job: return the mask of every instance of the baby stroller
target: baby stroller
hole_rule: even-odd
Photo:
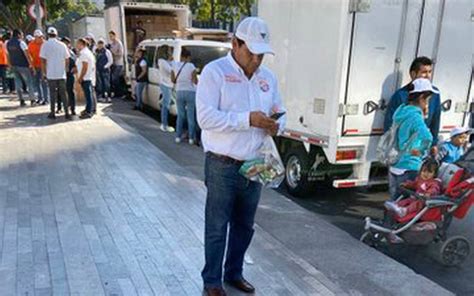
[[[395,244],[422,245],[431,245],[436,260],[446,266],[456,266],[462,263],[470,254],[470,244],[467,238],[460,236],[447,237],[447,231],[454,217],[462,220],[467,214],[470,208],[474,203],[474,167],[474,151],[472,147],[456,164],[443,164],[440,168],[438,176],[443,182],[444,194],[427,199],[407,189],[400,188],[403,193],[397,201],[410,196],[415,197],[423,201],[425,205],[421,211],[401,217],[390,211],[385,211],[383,221],[374,221],[369,217],[365,217],[365,232],[359,240],[373,247],[387,246]]]

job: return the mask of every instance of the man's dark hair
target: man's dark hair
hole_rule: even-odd
[[[17,29],[14,29],[12,35],[13,38],[19,38],[19,36],[23,34],[21,30]]]
[[[61,40],[64,44],[65,43],[70,44],[71,42],[71,40],[67,37],[62,37]]]
[[[181,57],[186,58],[190,57],[191,56],[191,52],[188,50],[184,48],[183,48],[181,52]]]
[[[410,68],[410,72],[417,72],[420,70],[422,66],[429,66],[433,65],[433,63],[431,59],[425,56],[423,56],[415,58],[411,64]]]
[[[244,43],[245,45],[245,41],[242,40],[236,37],[235,38],[237,42],[239,47],[243,45]]]
[[[76,40],[84,46],[87,46],[88,44],[89,43],[85,40],[87,39],[82,38],[78,38],[80,39]]]
[[[109,30],[109,34],[111,34],[115,36],[116,36],[116,35],[115,31],[111,30],[110,32]]]

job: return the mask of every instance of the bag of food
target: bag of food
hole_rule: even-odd
[[[277,148],[271,136],[267,136],[259,150],[260,156],[255,159],[247,161],[242,165],[239,171],[245,177],[252,181],[258,182],[262,184],[267,188],[278,188],[284,178],[285,169]]]

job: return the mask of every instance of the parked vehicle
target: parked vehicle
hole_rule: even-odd
[[[136,46],[134,38],[134,29],[136,28],[138,21],[142,21],[142,26],[146,33],[146,39],[173,37],[173,31],[178,30],[183,30],[191,26],[191,13],[187,5],[151,3],[143,2],[124,2],[118,1],[118,2],[105,7],[104,12],[106,32],[112,30],[116,32],[119,39],[123,42],[125,51],[126,75],[127,84],[130,83],[132,63],[134,51]]]
[[[221,42],[198,40],[168,39],[155,39],[142,41],[139,46],[145,48],[146,52],[145,57],[149,64],[148,77],[149,82],[146,90],[144,94],[144,104],[154,109],[161,110],[161,91],[159,86],[161,80],[158,63],[158,60],[164,56],[159,56],[164,53],[161,49],[164,45],[173,48],[173,61],[179,61],[182,49],[184,48],[191,53],[192,63],[196,66],[198,73],[202,70],[205,65],[214,60],[227,55],[231,48],[231,44]],[[173,98],[170,110],[171,114],[176,115],[176,109]]]
[[[441,91],[442,105],[441,134],[445,135],[455,126],[467,124],[471,94],[473,59],[473,40],[472,4],[470,0],[413,1],[327,0],[312,1],[282,0],[258,0],[258,15],[266,21],[272,34],[271,41],[276,57],[266,57],[265,63],[279,78],[282,97],[288,110],[287,128],[283,136],[277,139],[277,144],[286,163],[286,183],[291,194],[302,194],[314,187],[316,181],[330,182],[336,189],[386,183],[386,169],[376,162],[376,145],[383,131],[384,111],[392,94],[396,89],[409,82],[408,69],[414,57],[425,55],[435,60],[433,82]],[[374,178],[377,172],[384,178]]]

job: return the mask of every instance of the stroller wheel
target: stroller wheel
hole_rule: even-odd
[[[457,266],[464,262],[465,259],[469,256],[470,252],[470,244],[468,240],[464,237],[460,236],[453,236],[445,241],[442,245],[438,254],[438,261],[442,264],[446,266]]]
[[[360,241],[369,246],[375,248],[377,245],[376,240],[373,233],[369,231],[365,231],[361,237],[360,236]]]

